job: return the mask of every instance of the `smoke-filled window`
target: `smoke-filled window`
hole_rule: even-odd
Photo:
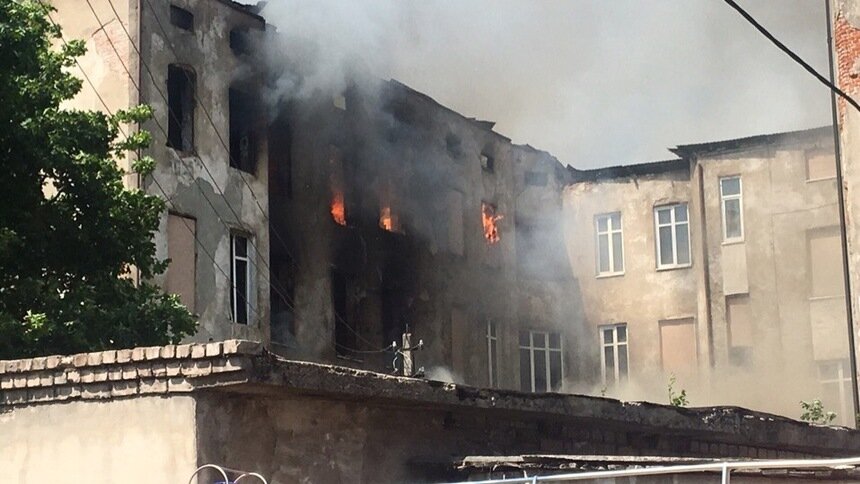
[[[691,264],[689,223],[688,216],[688,207],[686,203],[664,206],[655,208],[655,216],[657,243],[658,268],[663,269],[689,266]]]
[[[196,76],[193,71],[182,66],[173,64],[168,67],[168,146],[178,151],[187,152],[194,152],[194,117]]]
[[[604,385],[611,385],[627,379],[628,375],[628,349],[627,324],[614,324],[616,325],[601,326],[600,330],[601,344],[602,378]]]
[[[523,391],[537,392],[556,391],[560,389],[563,378],[563,356],[562,339],[559,333],[539,331],[520,331],[519,339],[520,359],[520,373],[521,387]]]
[[[740,176],[720,178],[720,185],[721,205],[723,229],[723,240],[726,242],[742,241],[744,237],[743,221],[742,185]]]
[[[494,172],[495,166],[495,161],[494,157],[489,154],[485,152],[480,153],[480,161],[482,169],[487,172]]]
[[[243,234],[235,233],[231,235],[231,297],[232,319],[235,323],[248,324],[253,309],[252,302],[252,268],[249,255],[252,248],[252,242],[249,237]]]
[[[597,253],[597,276],[616,275],[623,274],[624,270],[623,239],[621,214],[616,212],[615,213],[603,214],[595,216]]]
[[[460,137],[452,133],[448,133],[445,138],[446,144],[446,149],[449,156],[454,159],[459,159],[462,155],[462,141]]]
[[[255,98],[251,94],[232,87],[229,91],[229,122],[230,144],[230,166],[249,173],[254,173],[256,162],[256,140],[257,112]]]
[[[229,38],[230,49],[237,55],[247,55],[251,53],[251,40],[248,28],[235,28],[230,31]]]
[[[547,185],[548,181],[548,174],[544,172],[530,171],[526,171],[524,174],[524,179],[525,185],[530,186],[537,186],[542,187]]]

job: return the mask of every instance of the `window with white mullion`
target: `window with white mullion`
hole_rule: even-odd
[[[520,355],[521,387],[523,391],[542,392],[558,390],[564,377],[563,372],[563,348],[561,335],[557,333],[538,331],[520,331]]]
[[[488,380],[490,388],[496,388],[499,386],[498,363],[498,338],[496,324],[491,320],[487,320],[487,331],[486,335],[487,343],[488,371]]]
[[[688,267],[691,263],[690,248],[690,236],[688,207],[686,203],[655,207],[655,218],[657,253],[657,264],[658,268]]]
[[[741,177],[735,176],[722,178],[719,180],[720,188],[723,242],[735,242],[744,240],[743,213],[742,190],[742,182]]]
[[[596,240],[597,252],[596,256],[597,260],[597,275],[612,275],[623,274],[624,270],[623,241],[623,234],[621,214],[617,213],[602,214],[595,217]]]
[[[628,337],[626,324],[616,324],[614,325],[600,326],[602,375],[603,383],[606,385],[614,384],[626,379],[628,375]]]
[[[248,324],[251,310],[251,266],[249,256],[250,240],[245,236],[238,234],[232,234],[231,239],[231,305],[233,322],[241,324]]]

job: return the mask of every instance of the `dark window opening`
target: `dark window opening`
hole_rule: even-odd
[[[494,158],[487,154],[482,152],[480,156],[481,167],[485,171],[490,172],[494,172]]]
[[[248,29],[237,28],[230,31],[229,40],[230,47],[233,52],[238,55],[247,55],[251,53],[251,44],[250,35]]]
[[[525,184],[529,186],[546,186],[548,182],[548,176],[546,172],[525,171]]]
[[[337,355],[346,356],[350,356],[358,346],[357,335],[357,331],[354,327],[348,315],[348,280],[345,274],[337,270],[332,270],[331,275],[331,289],[334,319],[335,347]]]
[[[288,199],[292,199],[292,133],[288,115],[284,110],[269,127],[268,142],[268,153],[270,193],[282,195]]]
[[[462,153],[462,140],[457,136],[450,132],[445,138],[447,151],[449,156],[456,159],[461,157]]]
[[[194,26],[194,15],[189,11],[171,4],[170,9],[170,20],[171,24],[183,30],[192,31]]]
[[[193,130],[195,76],[194,72],[177,65],[169,65],[168,70],[168,146],[179,151],[190,152],[194,150]]]
[[[230,166],[254,174],[256,161],[256,104],[253,96],[232,87],[229,91],[229,123],[230,145]]]

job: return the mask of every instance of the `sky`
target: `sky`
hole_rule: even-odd
[[[722,0],[271,0],[262,13],[280,31],[318,43],[315,55],[321,77],[331,80],[344,65],[359,65],[380,78],[394,78],[469,117],[496,121],[496,131],[518,142],[551,152],[563,163],[582,169],[673,158],[666,148],[678,145],[820,126],[830,123],[830,92],[764,38]],[[824,0],[738,0],[762,24],[824,75],[828,72]]]

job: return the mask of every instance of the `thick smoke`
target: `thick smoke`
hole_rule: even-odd
[[[269,21],[287,35],[313,41],[299,57],[311,63],[316,74],[301,87],[284,78],[284,93],[308,93],[311,87],[335,87],[342,82],[345,70],[364,69],[380,78],[394,77],[466,115],[498,121],[497,130],[519,143],[528,143],[553,153],[564,163],[581,168],[668,158],[668,146],[823,125],[829,121],[829,92],[763,38],[720,0],[597,0],[532,2],[519,0],[445,2],[440,0],[413,1],[375,0],[348,3],[329,0],[272,0],[263,12]],[[747,0],[742,4],[780,38],[822,72],[827,73],[824,2],[808,0]]]

